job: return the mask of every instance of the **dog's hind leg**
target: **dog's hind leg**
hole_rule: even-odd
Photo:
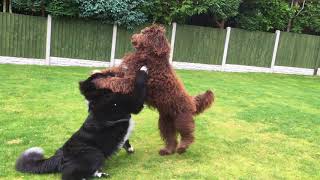
[[[183,114],[179,114],[176,119],[175,122],[175,126],[181,137],[181,140],[179,145],[177,149],[177,151],[179,154],[184,153],[191,143],[192,144],[194,141],[194,130],[195,126],[192,114],[190,113],[185,113]]]
[[[123,146],[123,147],[126,151],[128,154],[134,153],[134,148],[133,147],[129,142],[129,140],[126,140]]]
[[[62,180],[79,180],[91,178],[95,173],[98,170],[103,166],[104,159],[105,159],[104,155],[100,152],[96,151],[90,151],[85,153],[79,154],[78,155],[76,159],[71,159],[64,163],[62,171]]]
[[[160,149],[159,154],[163,156],[165,155],[169,155],[175,153],[176,148],[177,144],[176,135],[176,128],[175,130],[173,119],[172,119],[168,116],[166,116],[160,113],[159,122],[159,127],[161,136],[165,142],[165,144],[166,144],[164,148]]]

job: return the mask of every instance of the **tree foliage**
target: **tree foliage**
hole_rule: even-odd
[[[316,32],[320,32],[320,1],[316,0],[308,0],[310,1],[306,1],[304,9],[293,19],[292,32],[297,32],[299,33],[304,32],[309,33],[310,31],[314,33]]]
[[[175,20],[174,10],[177,8],[178,4],[176,1],[168,0],[155,0],[153,1],[147,1],[142,7],[142,11],[146,14],[149,21],[154,22],[158,22],[162,23],[167,24]]]
[[[147,19],[145,14],[141,11],[141,7],[145,0],[101,0],[97,1],[85,0],[76,0],[79,4],[79,11],[81,17],[89,17],[93,18],[102,19],[112,23],[115,23],[129,27],[132,27],[144,23]]]
[[[182,23],[191,22],[202,20],[201,24],[223,28],[227,25],[250,30],[273,31],[278,29],[283,31],[287,30],[292,32],[305,33],[320,34],[320,0],[4,0],[12,3],[14,13],[19,13],[45,16],[47,13],[56,16],[70,16],[84,18],[100,19],[112,23],[116,23],[123,26],[130,27],[142,24],[148,21],[167,24],[174,22]],[[193,18],[195,18],[191,21],[187,21]],[[198,19],[193,17],[200,17]],[[7,13],[9,8],[7,7]]]
[[[56,16],[78,16],[79,12],[79,4],[74,0],[50,0],[50,1],[48,4],[46,9],[49,14]]]
[[[45,9],[45,7],[47,4],[47,0],[12,0],[12,4],[14,9],[19,12],[22,12],[26,14],[33,14],[33,15],[37,14],[41,12],[44,13]]]
[[[194,1],[192,0],[182,0],[178,1],[166,0],[149,0],[143,7],[143,12],[148,15],[148,19],[152,22],[158,22],[166,24],[171,24],[169,23],[175,22],[184,23],[184,22],[186,18],[195,14],[200,11],[202,11],[199,6],[195,6]]]
[[[238,11],[240,4],[243,1],[239,0],[205,0],[205,3],[207,7],[207,13],[211,14],[215,18],[215,22],[217,23],[220,28],[224,28],[225,23],[228,19],[237,15],[239,11]]]
[[[246,0],[241,6],[239,15],[237,18],[237,22],[239,27],[250,30],[272,31],[277,29],[280,30],[285,30],[289,19],[292,14],[292,12],[289,7],[288,3],[282,0],[262,0],[256,1],[250,0]]]
[[[194,15],[204,14],[208,14],[214,17],[216,22],[219,27],[223,27],[225,22],[228,18],[236,16],[238,14],[238,10],[241,0],[200,0],[196,1],[192,0],[172,1],[164,0],[166,1],[159,0],[155,0],[146,7],[146,12],[152,19],[152,21],[158,21],[164,23],[170,23],[174,21],[180,22],[184,22],[186,18],[190,17]]]

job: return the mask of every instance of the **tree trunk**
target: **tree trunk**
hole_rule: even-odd
[[[291,30],[292,24],[292,20],[294,19],[290,18],[288,22],[287,28],[287,32],[290,32]]]
[[[9,9],[9,13],[12,13],[12,4],[11,0],[8,0]]]
[[[34,2],[32,3],[31,12],[32,17],[33,16],[35,11],[34,6]]]
[[[45,7],[44,0],[42,0],[41,3],[41,12],[42,16],[45,16]]]
[[[6,12],[6,1],[8,0],[3,0],[3,12]]]
[[[292,27],[292,22],[295,16],[295,15],[289,19],[287,27],[287,32],[290,32]],[[290,8],[292,11],[293,7],[294,6],[298,6],[299,4],[298,5],[299,1],[300,0],[293,0],[291,2],[291,6]]]
[[[220,23],[217,19],[216,22],[218,26],[220,29],[224,29],[225,24],[225,20],[221,20],[221,21]]]

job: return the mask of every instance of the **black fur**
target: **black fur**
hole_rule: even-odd
[[[26,154],[26,152],[19,157],[16,163],[16,169],[22,172],[37,173],[41,174],[46,173],[61,172],[63,180],[80,180],[84,178],[89,178],[98,170],[102,168],[105,158],[109,157],[119,149],[119,145],[123,145],[127,152],[131,152],[129,141],[123,142],[128,130],[131,113],[137,113],[142,110],[146,92],[146,82],[147,74],[143,71],[139,71],[136,78],[134,91],[129,95],[114,93],[109,90],[96,88],[92,81],[98,78],[103,78],[115,75],[111,74],[94,74],[86,80],[79,83],[81,92],[89,102],[89,115],[79,130],[73,134],[71,138],[59,149],[56,151],[55,155],[47,159],[45,159],[42,153],[34,152]]]

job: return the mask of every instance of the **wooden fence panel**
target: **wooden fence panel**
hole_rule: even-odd
[[[126,53],[134,51],[133,50],[133,48],[131,44],[131,36],[135,33],[140,32],[141,29],[150,25],[151,24],[147,24],[140,26],[136,27],[133,29],[127,29],[122,27],[118,27],[117,32],[116,50],[115,57],[117,59],[121,59]],[[172,26],[165,26],[166,30],[166,35],[170,43],[171,36]]]
[[[226,64],[233,64],[253,66],[266,67],[270,67],[271,65],[273,51],[275,39],[275,33],[260,32],[254,31],[249,31],[233,28],[232,27],[231,32],[229,46],[227,61]]]
[[[276,65],[283,66],[297,67],[306,68],[314,68],[316,65],[318,59],[319,61],[320,55],[319,57],[320,45],[320,37],[316,36],[301,34],[282,32],[281,32],[278,52],[277,55]]]
[[[17,57],[34,58],[45,59],[46,31],[46,18],[42,17],[38,17],[30,16],[15,14],[4,13],[0,13],[0,56],[10,56]]]
[[[113,26],[109,24],[105,24],[100,21],[78,19],[62,18],[53,18],[52,23],[51,46],[51,56],[59,57],[83,59],[109,61],[111,52]],[[5,13],[0,13],[0,56],[6,56],[44,59],[46,47],[46,30],[47,18]],[[212,28],[177,24],[177,28],[173,58],[174,61],[199,63],[220,65],[222,60],[226,31]],[[227,58],[227,64],[234,64],[265,67],[270,67],[271,63],[275,39],[275,33],[257,32],[248,31],[232,28],[231,33]],[[320,64],[320,37],[316,36],[301,34],[281,32],[279,46],[275,65],[282,66],[309,68],[314,68]],[[116,46],[115,58],[122,58],[124,54],[133,50],[130,42],[130,38],[132,34],[151,24],[146,24],[130,30],[118,27]],[[171,36],[172,26],[167,26],[167,37],[170,42]]]
[[[52,23],[51,49],[51,56],[60,57],[82,59],[94,60],[109,61],[110,59],[111,48],[112,40],[112,25],[103,23],[99,21],[89,21],[76,19],[62,18],[53,18]]]
[[[210,64],[221,65],[224,47],[225,38],[226,34],[226,30],[222,30],[213,28],[196,26],[186,25],[179,25],[178,23],[177,28],[176,37],[174,50],[173,61],[188,62],[197,63]]]

